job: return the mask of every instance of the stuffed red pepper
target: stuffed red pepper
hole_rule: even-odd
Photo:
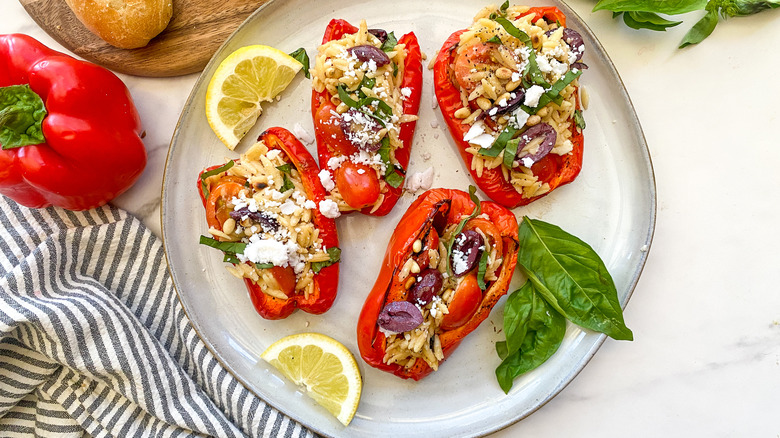
[[[518,239],[516,218],[508,209],[492,202],[481,202],[472,194],[458,190],[434,189],[425,192],[411,205],[400,221],[391,238],[378,278],[361,311],[357,329],[358,344],[361,356],[370,365],[401,377],[419,380],[438,368],[465,336],[471,332],[486,318],[500,297],[506,294],[517,260]]]
[[[337,292],[340,252],[334,216],[339,213],[334,202],[328,199],[318,177],[318,168],[311,154],[290,132],[282,128],[270,128],[260,135],[258,142],[237,160],[203,170],[198,180],[198,189],[205,208],[210,237],[201,236],[201,243],[223,251],[224,261],[233,264],[227,268],[233,275],[244,280],[253,304],[260,315],[268,320],[288,317],[296,307],[313,314],[323,313],[332,306]]]
[[[364,20],[358,28],[343,20],[334,19],[328,25],[311,73],[313,86],[312,109],[322,182],[342,212],[358,210],[365,214],[379,216],[386,215],[394,206],[401,194],[410,154],[421,94],[422,76],[421,51],[415,35],[411,32],[396,40],[394,33],[379,29],[368,29]]]
[[[566,18],[556,7],[537,7],[517,6],[509,7],[507,2],[501,8],[489,7],[482,10],[468,29],[457,31],[448,38],[440,50],[434,65],[434,84],[439,106],[461,155],[477,184],[490,199],[510,208],[527,204],[574,180],[582,166],[584,121],[581,115],[578,78],[587,66],[580,61],[584,52],[583,39],[577,31],[566,27]]]

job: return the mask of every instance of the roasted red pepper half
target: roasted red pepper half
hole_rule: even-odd
[[[0,184],[0,193],[27,207],[40,208],[52,205],[72,210],[85,210],[100,206],[127,190],[141,175],[147,159],[140,120],[128,90],[118,77],[106,69],[50,49],[25,34],[0,35]]]
[[[402,193],[404,178],[409,162],[416,121],[400,123],[398,138],[402,146],[395,149],[394,154],[398,166],[393,170],[391,165],[383,177],[377,177],[376,172],[364,164],[345,161],[339,168],[332,172],[335,185],[344,200],[352,208],[372,216],[383,216],[390,212]],[[353,142],[349,140],[335,117],[337,105],[333,103],[334,95],[326,89],[319,92],[314,89],[312,95],[312,114],[314,123],[319,162],[322,168],[327,169],[330,158],[357,154],[360,150]],[[403,115],[417,115],[420,101],[422,84],[422,57],[419,44],[413,32],[400,37],[396,43],[405,45],[406,56],[402,67],[403,74],[400,89],[407,90],[402,105]],[[326,28],[322,43],[341,39],[343,36],[356,33],[360,29],[341,19],[332,19]],[[384,196],[377,207],[380,196]]]
[[[430,373],[450,355],[464,337],[475,329],[486,318],[497,301],[506,293],[516,265],[518,242],[516,218],[508,209],[490,201],[481,202],[479,209],[468,193],[449,189],[430,189],[415,200],[401,219],[391,238],[377,279],[361,311],[357,327],[358,346],[362,357],[369,365],[404,378],[419,380]],[[430,327],[422,341],[417,343],[425,359],[413,354],[399,356],[400,360],[387,360],[398,351],[392,333],[410,334],[410,345],[414,344],[415,334],[421,327]],[[415,313],[415,308],[422,314],[411,322],[408,314]],[[469,258],[469,246],[475,251]],[[482,263],[480,254],[484,255],[486,262]],[[436,314],[430,312],[436,306]]]
[[[269,266],[262,270],[267,270],[278,288],[288,293],[288,298],[281,298],[264,293],[262,285],[248,278],[244,278],[245,283],[254,307],[263,318],[273,320],[286,318],[297,308],[309,313],[320,314],[328,310],[336,299],[339,271],[339,256],[337,231],[334,219],[326,217],[317,207],[325,198],[327,194],[318,177],[319,169],[313,157],[295,136],[284,128],[274,127],[266,130],[259,136],[258,141],[262,141],[269,151],[280,150],[297,171],[306,198],[314,203],[310,208],[311,221],[316,229],[323,247],[328,249],[327,254],[331,256],[330,261],[320,262],[322,266],[313,274],[310,291],[306,294],[295,289],[296,275],[291,266]],[[209,227],[221,230],[235,208],[229,204],[234,197],[238,196],[240,191],[252,185],[248,178],[230,174],[229,170],[231,165],[222,166],[212,166],[201,172],[197,181],[197,188],[204,206]],[[269,183],[254,184],[259,191],[265,188]],[[281,222],[277,219],[265,217],[264,221]],[[314,269],[315,265],[313,262],[307,269]],[[253,266],[251,262],[244,263]],[[241,263],[233,260],[234,264]]]
[[[583,156],[583,132],[572,123],[570,128],[573,147],[571,153],[563,155],[549,153],[531,166],[531,170],[540,182],[547,183],[550,188],[546,193],[531,198],[526,197],[504,178],[501,166],[490,169],[485,168],[480,176],[472,165],[473,155],[466,151],[470,144],[462,139],[472,127],[455,116],[455,112],[464,107],[461,97],[460,89],[452,68],[456,60],[456,50],[460,41],[460,37],[467,29],[454,32],[444,43],[437,56],[433,69],[435,91],[440,109],[463,160],[480,189],[492,200],[510,208],[525,205],[552,192],[555,188],[573,181],[581,171]],[[559,23],[560,27],[566,25],[566,16],[555,7],[533,7],[519,16],[534,14],[534,21],[542,18],[549,23]],[[578,111],[579,109],[579,98],[575,96]]]

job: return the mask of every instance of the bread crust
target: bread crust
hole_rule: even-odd
[[[126,49],[131,49],[146,46],[149,41],[165,29],[170,21],[173,11],[172,0],[65,0],[80,21],[91,31],[105,41],[113,46]]]

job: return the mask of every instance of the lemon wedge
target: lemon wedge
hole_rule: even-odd
[[[354,357],[344,345],[328,336],[317,333],[303,333],[285,337],[277,341],[267,348],[261,357],[301,388],[308,395],[332,414],[345,426],[349,424],[357,409],[362,389],[362,380]]]
[[[206,115],[209,124],[217,136],[232,151],[242,138],[256,122],[262,112],[261,103],[271,101],[287,87],[295,76],[303,67],[301,63],[278,49],[262,45],[253,45],[240,48],[223,60],[216,70],[209,83],[206,93]]]

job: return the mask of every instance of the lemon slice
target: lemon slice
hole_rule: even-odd
[[[336,340],[318,333],[303,333],[285,337],[269,346],[261,356],[265,360],[273,366],[302,389],[312,398],[331,413],[344,425],[348,425],[356,412],[362,389],[362,382],[356,361],[348,349]]]
[[[234,149],[241,139],[255,123],[262,112],[261,102],[272,100],[288,86],[296,74],[302,69],[302,64],[290,56],[272,47],[261,45],[253,45],[240,48],[223,60],[212,77],[206,91],[206,115],[209,124],[219,139],[230,149]]]

